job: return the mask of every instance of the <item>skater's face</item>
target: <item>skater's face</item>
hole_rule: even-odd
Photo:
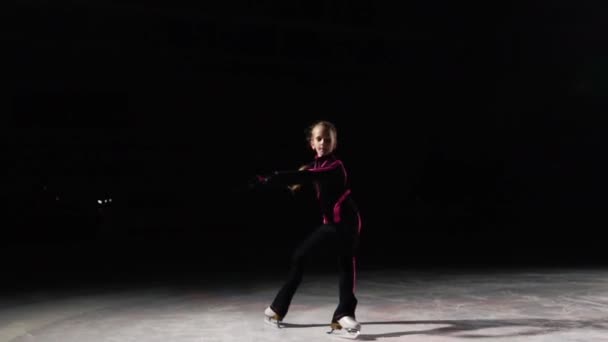
[[[333,152],[336,146],[336,135],[334,131],[330,129],[323,125],[316,125],[312,130],[310,143],[312,148],[316,153],[319,158],[332,152]]]

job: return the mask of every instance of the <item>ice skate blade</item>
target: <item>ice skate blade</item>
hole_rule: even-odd
[[[359,330],[355,330],[349,331],[345,329],[340,329],[342,330],[337,330],[327,333],[331,336],[344,339],[350,339],[354,340],[359,338],[360,332]]]
[[[275,319],[271,317],[265,317],[264,320],[265,323],[277,329],[282,328],[282,322]]]
[[[351,329],[342,327],[339,323],[332,323],[331,326],[331,331],[330,331],[326,333],[330,335],[336,337],[348,339],[356,339],[359,337],[360,333],[360,329]]]

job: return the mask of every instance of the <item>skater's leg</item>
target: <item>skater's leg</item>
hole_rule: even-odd
[[[358,300],[355,295],[356,285],[356,251],[358,247],[358,232],[353,225],[341,226],[339,257],[338,261],[339,267],[339,303],[333,315],[332,322],[337,322],[341,317],[349,316],[355,319],[355,312]]]
[[[341,240],[343,242],[339,260],[340,277],[339,286],[339,304],[335,311],[330,325],[331,329],[330,334],[336,332],[340,336],[355,339],[360,334],[361,328],[361,324],[355,320],[355,310],[358,302],[355,296],[356,268],[355,247],[358,240],[358,236],[353,234],[349,236],[343,236]]]
[[[333,315],[332,322],[336,322],[341,318],[347,316],[355,318],[355,312],[358,301],[355,295],[356,267],[356,258],[351,254],[349,255],[340,255],[339,260],[340,277],[339,284],[339,303]]]
[[[272,310],[278,314],[282,319],[286,315],[294,295],[302,280],[306,259],[318,246],[326,242],[330,242],[336,238],[336,230],[335,226],[329,225],[323,225],[318,228],[306,239],[301,243],[295,251],[292,256],[290,268],[286,281],[276,296],[271,306]]]

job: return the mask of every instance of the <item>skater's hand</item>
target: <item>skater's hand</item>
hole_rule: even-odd
[[[301,189],[301,185],[299,184],[297,184],[288,186],[288,187],[292,195],[295,195],[297,191],[299,191]]]

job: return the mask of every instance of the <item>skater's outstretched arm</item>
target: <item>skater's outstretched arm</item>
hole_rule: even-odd
[[[343,166],[341,160],[336,160],[326,166],[318,168],[305,167],[298,170],[276,171],[269,175],[265,176],[267,184],[280,185],[288,185],[308,183],[314,181],[327,179],[336,177],[343,173]]]
[[[302,184],[291,184],[293,185],[288,185],[289,190],[293,193],[294,193],[300,190],[302,186]],[[297,170],[299,171],[303,171],[311,168],[311,165],[303,165]]]
[[[259,186],[271,185],[286,186],[293,192],[299,190],[302,186],[301,182],[295,182],[291,183],[286,181],[282,181],[278,176],[280,174],[287,174],[287,173],[303,171],[312,168],[312,164],[302,165],[297,171],[288,171],[274,172],[270,174],[262,175],[257,175],[250,180],[250,187],[253,188]]]

